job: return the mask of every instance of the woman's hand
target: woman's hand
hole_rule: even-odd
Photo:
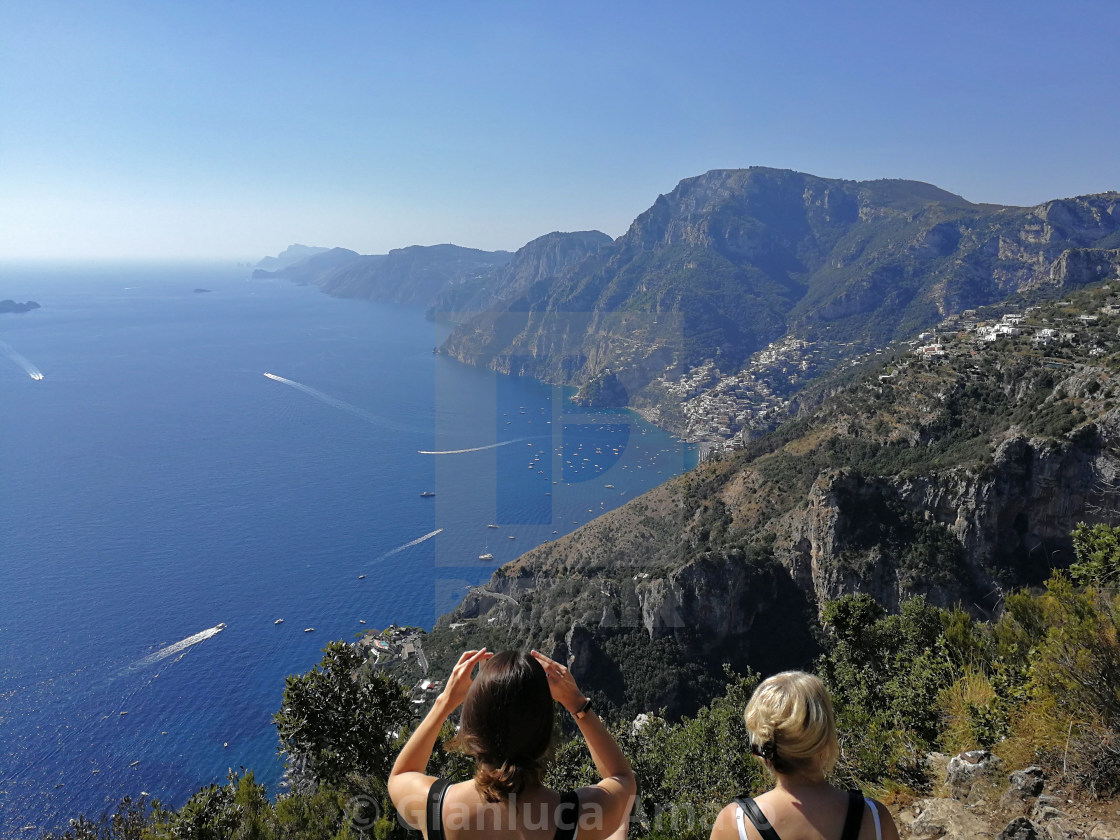
[[[570,713],[575,714],[583,706],[587,699],[579,689],[569,669],[533,649],[530,654],[542,665],[548,678],[551,695],[553,699],[562,704]]]
[[[472,683],[472,672],[475,666],[490,659],[493,655],[484,648],[477,651],[466,651],[462,654],[447,680],[443,693],[444,697],[449,705],[448,712],[456,708],[463,703]]]

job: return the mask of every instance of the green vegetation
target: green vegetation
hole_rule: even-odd
[[[332,642],[325,648],[323,660],[306,674],[287,677],[281,710],[273,717],[279,735],[280,751],[289,758],[289,763],[300,768],[300,775],[335,786],[343,784],[348,773],[385,778],[400,747],[399,734],[412,723],[413,712],[407,694],[397,681],[383,675],[363,675],[364,658],[355,647],[341,642]]]
[[[902,784],[919,788],[929,784],[923,758],[932,748],[947,752],[984,747],[1005,758],[1009,766],[1043,765],[1052,778],[1061,778],[1092,796],[1110,796],[1120,792],[1120,602],[1116,577],[1119,528],[1079,526],[1077,576],[1088,584],[1080,587],[1064,574],[1056,572],[1039,592],[1021,591],[1008,597],[999,619],[989,622],[975,621],[962,611],[933,608],[920,599],[907,601],[898,615],[889,615],[866,596],[850,596],[828,605],[825,614],[829,651],[817,664],[834,695],[845,748],[838,774],[856,782],[890,788]]]
[[[892,615],[865,595],[847,596],[825,607],[826,650],[816,664],[834,697],[843,750],[836,781],[879,792],[926,790],[931,784],[924,758],[930,750],[992,749],[1013,767],[1038,762],[1051,774],[1096,797],[1120,793],[1120,563],[1120,529],[1097,525],[1076,530],[1078,585],[1059,572],[1041,590],[1010,595],[998,620],[976,621],[960,610],[944,610],[915,597]],[[395,819],[383,786],[392,758],[416,718],[399,684],[369,669],[351,647],[332,642],[315,670],[289,681],[276,723],[290,764],[302,765],[292,790],[273,801],[251,772],[231,773],[227,783],[201,789],[179,809],[128,799],[98,822],[79,817],[58,840],[182,840],[403,838],[408,834]],[[719,808],[740,792],[761,792],[768,780],[747,750],[742,712],[759,678],[753,673],[742,678],[727,670],[714,697],[695,716],[669,722],[662,713],[615,720],[613,728],[639,779],[639,796],[630,833],[635,838],[704,840]],[[564,789],[595,781],[594,769],[586,748],[566,718],[546,783]],[[429,772],[457,780],[469,778],[468,763],[437,748]]]

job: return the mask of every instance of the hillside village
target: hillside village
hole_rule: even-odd
[[[1076,294],[1070,298],[1020,307],[1005,305],[970,310],[951,316],[917,338],[849,360],[843,368],[854,368],[876,358],[898,357],[899,361],[876,376],[881,384],[889,381],[912,365],[973,356],[986,347],[1000,353],[1029,354],[1051,368],[1064,368],[1115,353],[1120,345],[1120,283],[1110,283]],[[731,375],[722,374],[712,359],[674,380],[663,377],[658,383],[664,391],[680,400],[684,440],[699,444],[704,455],[741,448],[750,438],[773,428],[790,414],[793,400],[773,388],[774,377],[810,377],[828,351],[819,344],[788,336],[754,354],[745,368]]]
[[[442,691],[442,682],[428,679],[429,663],[423,648],[424,630],[414,627],[401,627],[394,624],[381,631],[374,629],[367,630],[354,645],[355,649],[365,657],[366,667],[374,671],[384,670],[395,672],[410,665],[409,659],[414,659],[421,676],[408,693],[414,705],[421,705]]]

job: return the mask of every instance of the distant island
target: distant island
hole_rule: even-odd
[[[210,289],[202,288],[196,288],[192,291],[197,294],[202,293],[208,293],[212,291]]]
[[[41,308],[39,303],[30,300],[23,303],[20,303],[10,299],[0,300],[0,313],[24,313]]]

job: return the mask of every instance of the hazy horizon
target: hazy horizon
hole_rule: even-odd
[[[978,203],[1031,206],[1047,200],[1120,188],[1120,69],[1107,59],[1120,23],[1120,4],[1093,0],[1057,7],[1034,0],[1013,5],[860,3],[858,8],[808,1],[780,4],[571,3],[555,8],[509,2],[441,5],[437,10],[342,1],[324,8],[293,2],[175,6],[111,0],[83,5],[13,0],[0,6],[0,261],[256,261],[296,242],[376,254],[405,246],[443,244],[509,252],[547,232],[598,229],[615,238],[662,193],[707,170],[767,166],[850,180],[897,178],[929,182]]]

